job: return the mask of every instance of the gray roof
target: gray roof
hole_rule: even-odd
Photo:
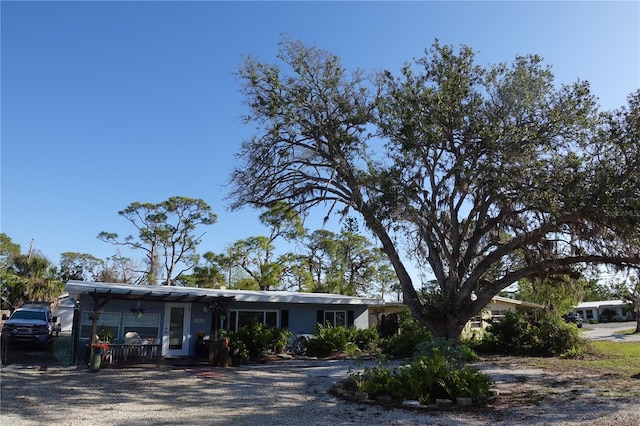
[[[256,302],[279,303],[306,304],[364,305],[370,305],[382,303],[379,299],[344,296],[336,294],[318,293],[303,293],[280,291],[261,291],[216,289],[172,286],[151,286],[96,282],[68,281],[65,287],[66,292],[80,294],[94,294],[113,298],[132,299],[151,299],[168,301],[207,302],[214,298],[225,297],[233,297],[238,302]]]

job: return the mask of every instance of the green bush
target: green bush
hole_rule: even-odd
[[[434,349],[437,349],[443,356],[446,359],[450,362],[461,366],[468,362],[472,362],[478,360],[478,357],[471,347],[464,343],[459,341],[453,341],[442,338],[436,338],[429,341],[420,343],[416,345],[414,355],[417,356],[430,356],[434,353]]]
[[[522,314],[511,312],[507,312],[504,318],[500,321],[492,321],[481,341],[474,347],[477,351],[487,353],[497,353],[513,355],[558,356],[574,356],[583,352],[586,348],[586,342],[579,335],[578,329],[574,325],[565,323],[562,319],[556,316],[544,315],[535,323],[526,319]]]
[[[348,328],[341,327],[323,326],[318,323],[315,336],[305,342],[305,354],[312,356],[325,357],[338,353],[344,353],[352,355],[362,352],[377,352],[379,336],[376,328],[360,329],[353,327]]]
[[[265,354],[269,351],[277,351],[279,347],[286,346],[287,341],[291,335],[289,331],[285,329],[277,329],[255,321],[249,325],[242,327],[233,334],[229,336],[231,340],[230,344],[242,352],[245,352],[249,358],[254,359]]]
[[[530,353],[532,348],[536,346],[536,338],[534,330],[531,323],[520,314],[512,312],[506,312],[505,316],[499,320],[490,320],[490,324],[485,335],[482,340],[479,349],[488,352],[512,354]]]
[[[583,353],[586,349],[586,343],[579,333],[577,327],[573,324],[568,324],[560,318],[556,316],[545,316],[539,321],[537,333],[539,345],[538,351],[542,355],[565,356],[575,356]]]
[[[429,330],[412,316],[408,310],[399,313],[398,317],[399,327],[399,334],[391,337],[379,340],[379,345],[382,352],[389,356],[397,358],[405,358],[413,356],[417,345],[431,340],[433,336]]]
[[[293,335],[288,329],[284,328],[271,328],[272,335],[269,344],[269,349],[276,353],[282,353],[286,347],[289,341]]]
[[[350,328],[351,335],[350,340],[352,342],[356,345],[359,350],[364,351],[376,351],[378,344],[379,336],[378,332],[376,328],[371,328],[361,329],[353,327],[355,328]]]
[[[374,398],[381,395],[388,395],[398,402],[407,399],[419,400],[423,404],[432,403],[441,398],[452,399],[462,396],[471,397],[475,403],[483,403],[483,397],[487,395],[491,384],[490,378],[476,369],[468,366],[462,366],[455,362],[451,362],[444,357],[437,348],[432,348],[432,352],[428,355],[419,356],[414,358],[410,365],[391,370],[381,366],[365,368],[364,372],[351,374],[350,379],[356,383],[359,389],[368,393],[370,397]]]
[[[353,341],[351,331],[341,326],[337,327],[333,327],[329,325],[325,326],[317,325],[316,333],[314,337],[306,341],[306,354],[311,356],[326,357],[335,353],[353,353],[357,351],[357,347]]]

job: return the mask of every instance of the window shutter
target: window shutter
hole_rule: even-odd
[[[347,327],[350,327],[354,325],[354,312],[353,310],[349,310],[348,312],[347,310]]]
[[[280,315],[280,328],[289,328],[289,311],[287,310],[281,310]]]
[[[323,326],[325,325],[324,322],[324,311],[322,310],[318,310],[317,313],[317,323]]]

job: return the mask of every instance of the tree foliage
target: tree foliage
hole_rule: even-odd
[[[546,280],[542,280],[538,278],[533,278],[520,280],[518,284],[518,289],[517,298],[542,305],[548,313],[554,314],[560,316],[565,314],[578,304],[583,301],[585,293],[586,283],[586,279],[575,279],[568,276],[553,276]]]
[[[304,276],[308,278],[309,286],[306,291],[333,293],[354,296],[377,296],[382,298],[395,281],[389,274],[390,266],[388,261],[380,250],[372,244],[368,238],[360,233],[358,225],[354,218],[347,218],[341,232],[337,234],[327,230],[317,230],[308,235],[302,240],[297,261],[301,269],[309,272]]]
[[[216,216],[203,200],[177,196],[157,204],[134,202],[118,213],[134,225],[138,232],[137,237],[130,235],[119,241],[116,233],[102,232],[97,236],[100,240],[114,244],[144,251],[148,268],[146,269],[147,282],[152,285],[156,285],[159,279],[163,278],[167,285],[172,285],[173,281],[196,264],[198,259],[196,249],[202,236],[194,236],[195,229],[200,225],[210,225],[216,222]]]
[[[6,234],[0,234],[0,255],[2,262],[0,269],[0,296],[2,305],[13,309],[22,306],[25,302],[42,301],[56,303],[59,296],[64,292],[64,284],[58,277],[58,271],[45,256],[38,252],[31,251],[27,254],[21,254],[19,245],[15,244]]]
[[[620,267],[638,266],[638,236],[640,201],[637,186],[640,165],[637,143],[638,94],[630,98],[630,109],[607,116],[600,115],[587,81],[556,87],[550,70],[537,55],[517,56],[511,65],[477,66],[474,52],[464,45],[457,51],[436,41],[423,57],[405,65],[397,76],[386,70],[367,80],[359,70],[349,75],[336,55],[286,39],[281,43],[280,64],[263,63],[250,56],[237,72],[248,108],[246,122],[255,125],[254,137],[244,142],[237,156],[242,161],[232,174],[232,208],[265,206],[282,201],[303,214],[318,206],[343,215],[352,210],[360,214],[367,227],[377,236],[400,281],[405,300],[414,315],[428,326],[435,336],[458,338],[465,323],[487,305],[494,295],[519,280],[571,274],[588,264],[608,264]],[[435,297],[419,298],[406,265],[409,261],[428,267],[438,282]]]
[[[105,267],[105,262],[89,254],[83,253],[65,252],[61,254],[60,263],[60,279],[64,281],[74,280],[87,281],[97,281],[101,272]]]
[[[584,289],[585,294],[582,300],[585,302],[594,301],[613,300],[616,296],[611,286],[601,282],[597,279],[590,279],[585,282]]]
[[[275,256],[275,241],[279,239],[290,241],[302,236],[305,232],[301,219],[297,213],[283,202],[270,204],[260,216],[261,223],[266,226],[269,231],[269,235],[252,236],[246,239],[239,240],[231,247],[231,254],[227,257],[220,258],[220,260],[232,262],[240,266],[255,282],[260,290],[271,290],[279,286],[286,272],[286,253],[282,259]]]
[[[640,333],[640,272],[636,271],[636,275],[624,281],[616,283],[612,286],[612,294],[621,299],[627,301],[632,304],[636,321],[636,328],[635,333]]]

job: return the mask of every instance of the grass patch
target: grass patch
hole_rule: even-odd
[[[625,335],[630,335],[635,334],[635,328],[631,328],[633,329],[628,329],[619,331],[614,334]]]
[[[592,358],[585,361],[589,368],[605,373],[627,377],[640,373],[640,342],[624,342],[602,341],[595,341],[590,343],[594,349],[594,353]]]
[[[564,359],[556,357],[527,358],[527,364],[540,368],[553,370],[561,372],[575,372],[579,371],[585,374],[595,374],[605,376],[627,378],[634,377],[640,373],[640,342],[591,341],[589,352],[580,358]]]

